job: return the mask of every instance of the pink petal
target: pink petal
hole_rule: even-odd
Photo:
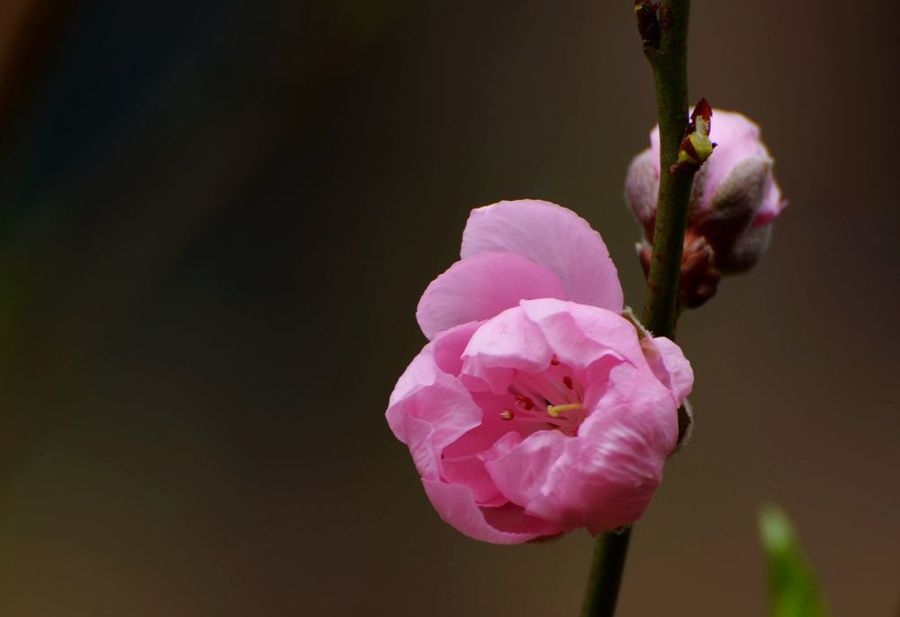
[[[441,332],[432,341],[432,348],[435,362],[438,368],[444,372],[457,377],[462,369],[462,354],[469,341],[482,322],[470,322]]]
[[[548,484],[548,477],[553,467],[558,464],[566,449],[566,441],[573,439],[557,431],[537,431],[508,451],[486,463],[486,469],[500,492],[512,502],[529,509],[539,496],[553,490]],[[561,521],[562,517],[555,510],[547,520]]]
[[[690,363],[685,357],[681,349],[670,339],[664,337],[644,338],[641,344],[650,368],[663,385],[669,388],[677,405],[681,405],[690,393],[693,386],[694,376]]]
[[[634,325],[618,313],[597,307],[552,299],[540,299],[520,302],[520,306],[527,319],[538,327],[547,343],[560,361],[573,367],[586,368],[602,358],[611,356],[634,363],[644,363],[643,355]],[[474,336],[466,350],[466,355],[470,354],[475,340]]]
[[[498,507],[483,507],[481,510],[488,524],[497,529],[505,532],[520,533],[538,533],[538,539],[544,539],[556,536],[568,531],[552,523],[527,514],[521,507],[511,503]]]
[[[718,145],[701,169],[704,178],[701,182],[704,188],[702,199],[699,209],[704,212],[708,207],[719,186],[723,184],[734,168],[746,157],[771,159],[767,150],[760,140],[760,130],[757,124],[738,113],[714,110],[710,139]]]
[[[433,424],[406,413],[396,413],[388,416],[389,425],[397,438],[407,445],[417,471],[420,477],[438,479],[441,474],[441,453],[443,448],[440,444],[436,444],[433,438],[435,431]]]
[[[443,479],[450,484],[462,484],[472,489],[474,501],[480,506],[502,506],[509,500],[500,493],[485,468],[485,461],[496,459],[523,440],[518,433],[509,431],[509,426],[500,427],[502,420],[497,419],[491,427],[489,421],[468,432],[443,451]]]
[[[426,479],[423,479],[424,488],[431,502],[443,520],[461,532],[475,539],[496,544],[517,544],[526,542],[545,535],[552,535],[553,528],[535,519],[522,517],[516,521],[517,531],[502,531],[488,523],[485,516],[485,510],[476,505],[471,490],[465,486]]]
[[[633,522],[643,514],[661,480],[664,463],[675,447],[678,434],[677,407],[673,403],[670,391],[660,383],[647,366],[635,367],[621,365],[614,369],[610,377],[616,395],[604,397],[600,405],[582,425],[577,438],[578,449],[572,452],[572,459],[577,461],[571,473],[571,485],[562,489],[573,493],[569,500],[580,504],[589,515],[585,523],[591,533],[605,531]]]
[[[531,321],[518,306],[506,311],[484,323],[471,338],[463,354],[463,368],[460,377],[461,382],[474,391],[486,389],[498,394],[505,393],[517,370],[534,373],[542,370],[550,363],[553,353],[552,349],[548,346],[539,327]]]
[[[590,392],[586,393],[586,403],[599,413],[592,413],[580,427],[578,436],[589,440],[602,434],[610,424],[621,422],[627,424],[641,436],[642,443],[650,450],[662,457],[668,456],[674,447],[677,436],[677,408],[670,389],[660,382],[647,364],[639,365],[621,364],[612,368],[607,377],[606,387],[601,390],[599,398]]]
[[[488,319],[508,308],[517,305],[520,299],[550,297],[566,298],[566,292],[559,278],[551,271],[520,255],[490,253],[479,255],[457,262],[432,282],[424,292],[417,309],[417,320],[426,337],[432,339],[439,332],[464,323]]]
[[[629,206],[636,217],[643,227],[647,238],[652,238],[655,224],[659,184],[659,152],[648,148],[634,158],[630,165],[626,175],[625,196]]]
[[[434,361],[432,344],[428,344],[416,357],[398,381],[391,395],[386,417],[390,427],[397,438],[408,446],[421,476],[436,478],[439,474],[440,456],[444,448],[481,423],[482,415],[481,409],[475,404],[469,391],[452,376],[440,370]]]
[[[781,190],[771,174],[770,175],[767,184],[765,197],[756,217],[752,223],[754,227],[762,226],[771,223],[781,212],[787,206],[787,202],[782,196]]]
[[[548,202],[533,200],[520,200],[503,202],[472,210],[463,235],[461,255],[464,260],[483,253],[512,253],[524,256],[557,274],[570,300],[621,312],[623,304],[623,296],[616,269],[600,236],[586,221],[570,210]]]

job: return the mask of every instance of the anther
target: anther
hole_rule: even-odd
[[[579,410],[583,409],[583,405],[580,403],[571,403],[573,404],[555,405],[547,405],[547,413],[554,418],[559,416],[563,412],[575,410]]]
[[[512,420],[514,416],[510,410],[504,410],[499,414],[502,419],[505,420]]]

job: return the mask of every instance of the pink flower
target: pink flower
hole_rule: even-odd
[[[622,314],[622,293],[615,269],[600,237],[585,221],[567,209],[542,201],[503,202],[472,211],[464,233],[460,260],[430,284],[419,303],[417,318],[429,342],[401,376],[390,398],[387,419],[396,437],[408,446],[430,501],[444,520],[468,536],[488,542],[508,544],[554,536],[582,527],[595,534],[634,522],[644,512],[661,478],[663,464],[677,442],[677,408],[690,391],[694,375],[679,348],[668,339],[643,337]]]
[[[696,260],[701,251],[710,251],[710,265],[723,274],[743,272],[755,265],[765,251],[770,240],[773,221],[787,205],[772,172],[774,162],[762,141],[759,127],[741,114],[715,109],[712,116],[710,139],[718,145],[710,157],[700,168],[695,177],[690,206],[685,255]],[[645,262],[649,257],[649,245],[653,238],[660,170],[659,151],[659,131],[657,125],[650,134],[651,147],[637,156],[631,164],[626,179],[625,194],[629,205],[645,231]]]

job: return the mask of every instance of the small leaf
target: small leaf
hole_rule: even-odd
[[[760,511],[758,519],[762,545],[767,565],[767,570],[771,617],[824,617],[828,614],[824,600],[820,593],[813,571],[801,551],[791,524],[786,514],[778,506],[766,505]]]
[[[675,164],[671,165],[669,169],[670,173],[685,172],[692,174],[696,172],[700,167],[712,154],[717,144],[710,141],[709,135],[711,130],[712,108],[705,98],[701,98],[691,114],[684,138],[680,146]]]

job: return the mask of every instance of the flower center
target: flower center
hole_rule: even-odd
[[[568,435],[575,435],[581,423],[587,415],[583,403],[584,391],[580,384],[575,382],[569,369],[553,356],[549,367],[540,374],[518,373],[508,389],[511,399],[509,407],[502,410],[499,415],[504,420],[530,424],[533,430],[559,430]]]

